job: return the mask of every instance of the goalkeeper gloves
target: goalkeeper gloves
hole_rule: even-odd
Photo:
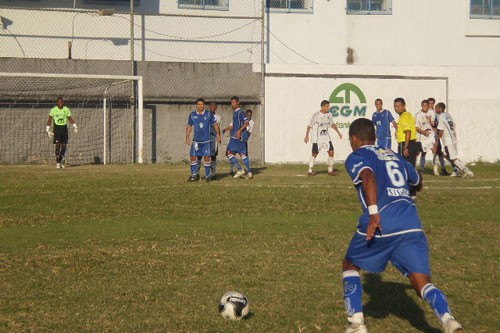
[[[50,131],[50,126],[46,126],[46,131],[49,138],[53,138],[53,133],[54,132]]]
[[[76,123],[73,123],[74,133],[78,133],[78,129]]]

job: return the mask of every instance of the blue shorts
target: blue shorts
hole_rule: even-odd
[[[211,143],[209,142],[200,143],[196,142],[191,143],[190,156],[212,156],[212,152]]]
[[[234,138],[230,138],[229,142],[227,146],[227,151],[229,151],[233,153],[237,153],[246,155],[247,153],[247,146],[246,141],[238,140]]]
[[[357,232],[353,237],[347,251],[346,259],[356,266],[362,269],[370,272],[379,273],[384,271],[389,261],[404,275],[408,275],[414,273],[420,273],[430,275],[429,251],[427,238],[422,230],[418,232],[410,232],[398,235],[375,238],[367,243],[365,235],[362,235]]]
[[[385,149],[391,149],[392,145],[392,142],[391,137],[384,137],[382,138],[377,138],[377,143],[376,141],[377,146],[381,147]]]

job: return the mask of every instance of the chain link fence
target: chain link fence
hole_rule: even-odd
[[[229,123],[231,116],[230,97],[237,94],[245,106],[254,110],[255,132],[253,136],[254,156],[260,157],[262,141],[259,131],[264,128],[261,114],[264,94],[263,85],[264,16],[262,0],[134,0],[135,4],[131,9],[130,0],[76,0],[72,1],[54,0],[24,1],[0,0],[0,72],[21,73],[49,73],[115,75],[139,75],[144,78],[145,126],[145,162],[185,160],[186,150],[179,138],[183,136],[187,114],[194,109],[194,101],[199,97],[219,103],[219,110],[225,122]],[[15,109],[28,118],[34,108],[29,104],[49,106],[60,93],[55,91],[52,98],[41,98],[38,87],[27,85],[17,88],[10,88],[12,83],[4,81],[5,88],[11,92],[0,97],[0,105],[8,105],[7,116]],[[130,105],[130,113],[136,108],[136,90],[132,88],[128,94],[115,98],[115,102]],[[101,96],[89,93],[86,97],[68,101],[69,104],[94,103],[99,106]],[[0,157],[0,163],[15,163],[19,160],[27,160],[17,156],[14,162]],[[4,135],[0,146],[10,145],[7,139]]]

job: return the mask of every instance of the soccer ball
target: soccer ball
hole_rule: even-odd
[[[246,296],[239,292],[232,291],[224,294],[221,298],[219,305],[219,311],[222,316],[227,319],[234,320],[240,320],[248,315],[249,311],[249,302]]]

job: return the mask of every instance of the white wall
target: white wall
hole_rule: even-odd
[[[430,97],[445,102],[457,125],[460,158],[467,162],[479,160],[494,162],[500,159],[500,151],[494,147],[496,142],[500,142],[500,132],[497,125],[500,121],[500,67],[391,67],[276,65],[268,65],[266,83],[265,136],[265,162],[276,163],[308,162],[312,145],[303,143],[304,134],[312,113],[319,110],[319,103],[324,99],[328,99],[333,90],[340,84],[349,82],[355,84],[365,93],[367,100],[367,110],[366,117],[370,118],[374,110],[374,99],[379,97],[384,100],[384,106],[392,111],[393,100],[397,97],[405,97],[407,104],[407,109],[413,113],[419,110],[421,100]],[[336,160],[345,160],[350,151],[347,135],[348,129],[342,128],[343,139],[339,140],[335,132],[330,131],[336,150]],[[351,115],[347,117],[338,117],[338,122],[348,122],[358,118]],[[353,98],[351,105],[359,104],[357,98]],[[321,160],[325,160],[325,154],[321,154]],[[332,77],[331,73],[335,73],[338,77]]]

